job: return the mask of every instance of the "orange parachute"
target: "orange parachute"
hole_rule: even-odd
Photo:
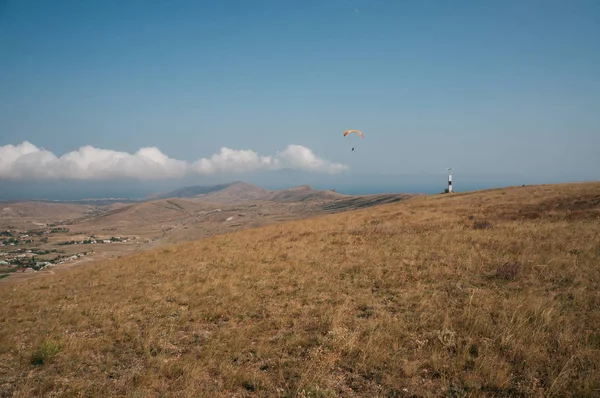
[[[363,138],[364,138],[364,134],[361,131],[357,130],[348,130],[344,132],[343,135],[345,137],[350,133],[355,133],[359,135]]]

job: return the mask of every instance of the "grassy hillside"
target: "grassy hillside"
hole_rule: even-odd
[[[185,397],[268,397],[551,396],[598,396],[600,389],[600,183],[522,187],[474,193],[417,197],[399,203],[217,236],[28,281],[0,287],[0,397],[68,396]]]

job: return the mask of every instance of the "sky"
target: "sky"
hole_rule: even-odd
[[[136,186],[140,193],[160,188],[240,180],[281,188],[298,182],[343,191],[441,191],[447,186],[447,167],[452,167],[455,190],[538,183],[599,180],[600,159],[600,2],[594,0],[412,1],[355,0],[160,1],[70,0],[58,1],[0,0],[0,197],[71,191],[95,189],[93,195],[125,195]],[[347,129],[360,129],[365,137],[341,135]]]

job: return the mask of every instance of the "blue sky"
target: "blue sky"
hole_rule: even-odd
[[[377,1],[373,0],[281,1],[57,1],[0,0],[0,147],[28,142],[59,157],[83,146],[133,153],[143,147],[156,147],[169,158],[191,162],[217,154],[222,147],[255,151],[261,156],[273,155],[292,144],[309,148],[322,160],[349,166],[339,177],[314,171],[306,173],[307,182],[333,183],[340,178],[355,186],[378,179],[383,186],[406,175],[408,185],[425,175],[444,176],[446,167],[454,167],[455,179],[492,180],[507,184],[598,179],[600,163],[600,1]],[[361,129],[366,139],[341,136],[345,129]],[[217,175],[194,178],[198,182],[218,180]]]

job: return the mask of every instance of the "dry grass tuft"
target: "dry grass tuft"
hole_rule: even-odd
[[[598,396],[600,386],[600,254],[599,183],[535,186],[416,198],[374,208],[241,231],[128,256],[94,266],[2,286],[0,292],[0,397],[74,396],[275,397],[590,396]],[[474,228],[474,222],[485,222],[494,227]]]
[[[473,224],[473,229],[477,229],[475,230],[482,229],[487,229],[492,227],[492,225],[489,221],[483,220],[481,221],[475,221]]]
[[[507,262],[497,268],[493,276],[498,279],[511,280],[515,280],[521,271],[522,267],[521,263],[517,262]]]

